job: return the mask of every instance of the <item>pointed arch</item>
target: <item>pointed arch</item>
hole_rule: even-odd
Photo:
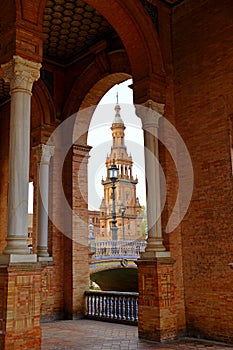
[[[83,109],[89,107],[93,105],[97,105],[99,101],[106,92],[114,85],[130,78],[131,78],[131,73],[130,68],[126,71],[125,67],[127,67],[128,60],[124,52],[116,52],[111,54],[112,63],[114,55],[114,61],[117,61],[117,66],[114,71],[107,75],[106,76],[107,72],[103,72],[100,74],[98,67],[94,64],[89,65],[83,73],[78,77],[73,86],[67,99],[62,113],[64,118],[68,117],[79,110],[79,108]]]

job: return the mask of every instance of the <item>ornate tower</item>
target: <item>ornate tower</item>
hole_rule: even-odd
[[[108,177],[108,169],[114,162],[118,168],[118,179],[116,182],[115,199],[116,197],[116,210],[118,233],[118,240],[123,239],[138,239],[142,234],[141,222],[142,223],[141,207],[139,200],[136,196],[136,184],[138,183],[138,179],[133,177],[132,173],[133,161],[131,155],[128,155],[127,149],[125,145],[125,126],[120,114],[120,106],[117,104],[115,108],[116,113],[111,127],[112,133],[112,143],[110,155],[107,155],[106,162],[106,180],[102,179],[102,184],[104,187],[104,197],[102,200],[100,207],[100,229],[98,239],[104,240],[108,239],[111,240],[112,208],[112,185],[111,181]]]

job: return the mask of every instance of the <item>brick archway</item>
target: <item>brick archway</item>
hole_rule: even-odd
[[[89,90],[85,95],[80,105],[78,106],[80,111],[77,115],[76,122],[74,128],[74,136],[76,133],[76,129],[79,136],[80,134],[80,125],[84,131],[79,139],[78,143],[87,144],[87,139],[88,131],[91,120],[96,107],[100,100],[110,88],[111,88],[116,84],[123,82],[131,77],[129,74],[123,73],[114,73],[116,74],[111,74],[95,82]],[[79,81],[78,84],[81,88],[82,81]],[[75,95],[72,94],[72,99],[75,100]],[[85,114],[83,112],[85,108]]]
[[[110,54],[108,58],[111,64],[112,71],[108,72],[108,67],[106,67],[106,70],[101,72],[97,65],[89,65],[76,80],[74,83],[64,106],[62,114],[64,119],[81,109],[89,107],[93,105],[97,105],[99,101],[102,97],[112,86],[125,80],[131,78],[131,70],[129,64],[128,57],[124,51],[118,51]]]
[[[112,0],[110,7],[109,4],[109,0],[104,0],[100,1],[96,0],[85,0],[85,2],[92,6],[102,15],[103,15],[112,26],[118,34],[125,47],[130,63],[133,78],[135,82],[140,81],[146,78],[151,77],[150,79],[158,81],[165,79],[165,71],[157,33],[154,26],[147,15],[144,8],[140,2],[136,2],[133,0],[128,0],[126,3],[119,0]],[[47,0],[41,0],[37,7],[38,21],[38,27],[42,30],[43,15]]]
[[[164,71],[162,58],[158,40],[157,34],[153,26],[152,22],[147,20],[148,17],[145,16],[145,10],[141,4],[133,0],[129,0],[124,2],[120,0],[115,0],[111,2],[111,8],[109,5],[109,0],[104,0],[100,1],[96,0],[84,0],[92,6],[104,16],[114,28],[120,37],[126,49],[130,61],[133,77],[139,80],[152,74],[155,73],[159,75],[164,75]],[[138,25],[140,23],[140,28]]]
[[[45,124],[50,125],[55,122],[56,114],[55,107],[51,96],[43,80],[39,79],[35,84],[33,88],[32,103],[32,128]]]

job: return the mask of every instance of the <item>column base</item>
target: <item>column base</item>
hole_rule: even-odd
[[[3,251],[3,254],[9,255],[10,254],[29,255],[30,253],[30,252],[27,241],[27,237],[23,236],[12,235],[6,238],[7,244]]]
[[[171,255],[170,251],[147,251],[140,253],[140,259],[145,260],[151,260],[159,258],[170,258],[171,256]]]
[[[166,251],[166,249],[163,243],[163,241],[162,237],[148,237],[147,239],[147,243],[145,251],[147,252],[154,251],[158,252],[162,252]]]
[[[38,262],[53,262],[53,257],[49,256],[38,256]]]
[[[32,263],[37,262],[37,255],[35,254],[8,254],[2,253],[4,254],[0,255],[0,265],[8,265],[12,263]]]
[[[170,340],[174,340],[177,336],[177,328],[176,311],[174,299],[174,292],[173,269],[174,260],[170,256],[160,256],[149,260],[141,259],[137,260],[138,270],[139,299],[138,320],[138,333],[140,338],[153,341],[162,342]],[[171,252],[163,252],[167,254]],[[162,252],[156,252],[161,254],[162,255]]]
[[[49,257],[48,248],[44,246],[37,246],[37,255],[40,257]]]

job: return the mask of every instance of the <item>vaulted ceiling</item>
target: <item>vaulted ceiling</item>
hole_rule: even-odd
[[[43,32],[45,36],[44,47],[44,57],[54,61],[64,63],[73,59],[79,54],[83,52],[96,43],[104,39],[109,39],[116,34],[114,30],[108,22],[91,6],[80,0],[48,0],[45,8],[43,26]]]
[[[112,26],[108,23],[106,19],[91,6],[82,0],[47,0],[43,20],[43,25],[44,43],[43,52],[44,60],[57,64],[67,65],[77,58],[82,56],[90,51],[91,47],[104,39],[107,42],[112,42],[114,38],[118,38],[118,43],[121,42]],[[155,26],[156,30],[158,25],[157,8],[155,4],[155,0],[139,0],[143,5]],[[6,84],[3,79],[0,79],[0,104],[9,98],[9,84]],[[182,0],[159,0],[171,7],[178,5]]]

